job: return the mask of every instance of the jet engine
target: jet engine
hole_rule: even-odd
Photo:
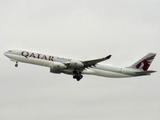
[[[62,63],[58,62],[53,62],[51,68],[50,67],[50,72],[55,73],[61,73],[64,69],[68,68]]]
[[[75,60],[71,60],[70,64],[71,68],[78,69],[82,69],[84,66],[84,64],[80,61]]]

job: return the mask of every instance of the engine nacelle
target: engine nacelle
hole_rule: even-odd
[[[61,73],[64,69],[68,68],[62,63],[58,62],[53,62],[52,65],[51,69],[50,67],[50,72],[55,73]]]
[[[85,66],[84,65],[81,61],[75,60],[71,60],[70,64],[71,68],[77,69],[81,69]]]

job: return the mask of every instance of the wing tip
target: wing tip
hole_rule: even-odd
[[[110,59],[112,55],[107,55],[109,56],[105,57],[106,59]]]

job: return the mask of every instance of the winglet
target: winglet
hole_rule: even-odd
[[[109,56],[105,57],[106,59],[110,59],[112,55],[107,55]]]

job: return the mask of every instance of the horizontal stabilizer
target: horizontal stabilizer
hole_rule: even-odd
[[[141,75],[150,75],[152,73],[157,72],[155,71],[149,70],[151,71],[148,71],[136,72],[136,74]]]

